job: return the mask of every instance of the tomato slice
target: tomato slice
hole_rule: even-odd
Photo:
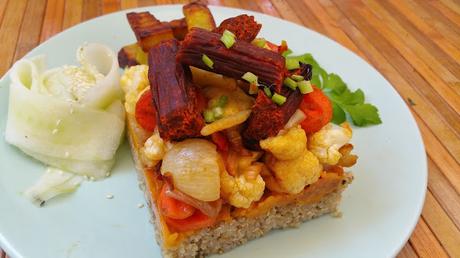
[[[146,90],[141,96],[138,100],[136,104],[135,112],[135,116],[136,120],[141,127],[146,130],[152,132],[155,130],[156,124],[156,110],[154,104],[153,106],[153,101],[152,94],[150,90]]]
[[[194,214],[191,216],[185,219],[174,219],[167,217],[165,217],[165,219],[166,223],[174,229],[179,232],[182,232],[196,230],[200,229],[214,225],[217,220],[217,217],[210,217],[204,214],[200,211],[196,210]]]
[[[193,215],[196,209],[194,207],[187,204],[183,202],[167,196],[166,191],[168,191],[170,186],[166,182],[162,188],[159,197],[158,204],[161,214],[169,218],[176,219],[185,219]]]
[[[330,101],[326,95],[319,89],[315,86],[313,86],[313,92],[308,94],[304,95],[303,99],[300,105],[300,109],[305,113],[306,119],[300,124],[306,133],[313,133],[318,131],[325,125],[331,121],[333,113],[332,105]]]
[[[216,132],[212,134],[211,135],[211,140],[216,144],[218,152],[228,152],[228,148],[229,144],[227,139],[225,135],[221,132]]]

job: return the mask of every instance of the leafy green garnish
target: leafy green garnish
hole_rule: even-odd
[[[360,89],[353,91],[350,90],[345,82],[337,74],[331,73],[327,73],[318,63],[310,53],[298,56],[290,56],[289,59],[297,59],[300,63],[310,64],[312,67],[312,76],[311,83],[315,85],[323,91],[328,96],[332,103],[333,109],[333,115],[332,122],[336,124],[343,123],[347,118],[347,113],[354,125],[362,127],[363,126],[374,125],[382,123],[378,113],[378,109],[371,104],[365,102],[365,93]]]

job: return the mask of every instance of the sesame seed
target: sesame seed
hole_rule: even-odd
[[[74,109],[72,107],[70,110],[70,114],[73,114],[74,113]]]
[[[59,170],[58,174],[59,173],[61,175],[63,175],[63,171]]]
[[[53,128],[52,134],[55,135],[58,131],[58,130],[56,127],[54,130]]]
[[[61,119],[60,119],[56,121],[56,126],[59,126],[61,122]]]
[[[111,194],[107,194],[106,197],[108,199],[112,199],[115,197]]]
[[[65,157],[67,158],[71,155],[70,154],[67,150],[65,153]]]
[[[104,175],[107,177],[109,177],[111,175],[110,172],[108,172]]]
[[[143,208],[144,206],[144,204],[143,203],[139,203],[138,206],[138,208]]]
[[[91,176],[90,178],[89,176],[90,181],[95,181],[95,177]]]
[[[86,180],[88,180],[89,179],[87,175],[85,175],[82,177]]]

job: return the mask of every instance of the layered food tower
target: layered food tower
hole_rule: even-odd
[[[302,222],[327,213],[336,212],[342,192],[352,180],[352,175],[343,170],[356,164],[357,156],[350,153],[354,147],[349,143],[353,131],[346,122],[338,125],[330,123],[333,109],[328,97],[311,83],[312,65],[285,59],[285,54],[289,51],[285,42],[278,46],[257,36],[261,27],[252,16],[241,15],[224,20],[217,28],[208,6],[195,2],[182,7],[185,18],[163,23],[147,12],[126,14],[138,42],[121,49],[118,56],[120,64],[125,70],[120,82],[125,94],[129,138],[142,187],[150,204],[158,241],[165,257],[192,257],[224,252],[262,235],[273,229],[298,226]]]

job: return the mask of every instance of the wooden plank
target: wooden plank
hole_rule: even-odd
[[[354,8],[349,5],[343,4],[346,2],[338,1],[334,1],[343,12],[348,14],[350,21],[358,27],[360,31],[364,34],[366,38],[372,40],[372,45],[376,47],[380,53],[384,56],[405,80],[410,83],[411,87],[420,94],[425,97],[425,101],[431,103],[432,107],[439,112],[441,118],[448,123],[454,134],[451,140],[455,141],[459,144],[451,146],[453,149],[449,149],[454,156],[460,157],[460,114],[451,109],[444,100],[429,83],[423,79],[419,73],[415,72],[413,67],[399,54],[397,50],[393,48],[386,38],[372,28],[370,26],[367,20],[357,13]],[[423,114],[423,119],[427,114]]]
[[[260,8],[257,4],[256,2],[252,1],[242,0],[237,1],[239,2],[240,8],[242,8],[248,10],[259,12],[261,12]]]
[[[292,0],[287,0],[285,1],[287,4],[287,8],[290,8],[297,16],[302,21],[303,25],[313,30],[322,34],[326,34],[325,28],[322,25],[317,19],[312,19],[311,14],[312,12],[308,6],[302,1]],[[306,14],[310,14],[311,15],[306,15]]]
[[[1,26],[4,15],[6,10],[6,5],[7,7],[8,0],[0,0],[0,26]]]
[[[102,12],[102,4],[101,0],[84,0],[83,4],[82,21],[83,21],[94,18],[101,14]]]
[[[460,171],[460,166],[458,162],[453,158],[456,156],[453,156],[447,151],[443,145],[432,132],[426,124],[422,120],[420,116],[417,113],[414,117],[416,120],[422,135],[426,149],[428,154],[441,170],[446,177],[452,184],[458,193],[460,193],[460,174],[457,172]]]
[[[460,15],[460,5],[458,4],[459,3],[454,1],[456,0],[441,0],[442,3],[450,9],[459,15]]]
[[[389,3],[401,14],[405,17],[423,33],[428,38],[434,42],[447,54],[453,58],[456,62],[460,64],[460,50],[451,42],[438,33],[439,32],[434,29],[429,25],[424,22],[418,15],[418,13],[414,12],[404,1],[394,0],[389,0]]]
[[[430,258],[434,257],[441,258],[445,258],[449,257],[424,220],[421,218],[414,231],[410,239],[410,241],[416,252],[421,258]]]
[[[271,1],[273,5],[282,18],[298,24],[301,24],[302,26],[302,22],[296,14],[289,6],[285,1],[281,0],[273,0]]]
[[[240,4],[238,0],[222,0],[223,7],[224,6],[229,7],[240,8]]]
[[[13,61],[15,61],[21,58],[28,52],[36,46],[37,46],[40,41],[40,32],[44,15],[46,4],[46,0],[37,0],[33,1],[28,1],[25,12],[23,21],[21,27],[20,32],[16,46]]]
[[[0,28],[0,40],[1,44],[0,51],[0,57],[2,57],[2,61],[0,63],[0,77],[9,69],[13,59],[15,51],[14,50],[17,42],[22,21],[24,15],[27,2],[26,0],[16,0],[12,1],[8,1],[5,9],[5,13]]]
[[[62,27],[63,30],[75,25],[81,22],[82,18],[83,6],[83,0],[66,0],[65,2],[64,13],[64,17]]]
[[[460,37],[460,23],[454,22],[447,17],[438,9],[432,7],[435,7],[430,3],[434,1],[425,1],[409,0],[409,4],[418,6],[424,11],[421,11],[423,16],[422,17],[428,24],[433,23],[438,29],[440,33],[455,33],[454,37]]]
[[[404,28],[400,24],[390,13],[379,4],[379,1],[371,0],[363,0],[369,10],[376,16],[380,19],[383,24],[397,35],[399,35],[404,43],[420,57],[425,63],[430,65],[434,71],[436,71],[443,80],[448,83],[454,83],[460,81],[460,65],[457,73],[453,73],[438,60],[437,56],[430,52],[420,43]]]
[[[62,29],[64,10],[64,1],[58,0],[48,0],[47,3],[45,12],[43,20],[42,28],[40,36],[40,43],[46,40],[55,34],[61,31]]]
[[[440,170],[440,169],[429,156],[428,161],[429,176],[428,179],[428,187],[434,197],[435,197],[454,223],[456,224],[457,228],[460,228],[460,194],[456,191],[454,187],[444,175]]]
[[[442,22],[443,18],[436,18],[432,17],[437,14],[435,10],[429,10],[429,11],[424,8],[422,4],[424,1],[404,0],[408,7],[412,12],[416,13],[420,20],[422,20],[425,24],[429,25],[432,30],[438,33],[446,39],[453,44],[453,46],[459,49],[459,46],[455,46],[460,42],[459,28],[450,24],[445,24]]]
[[[302,1],[310,8],[311,12],[318,20],[323,26],[325,29],[327,37],[328,36],[340,43],[367,61],[367,57],[362,53],[349,37],[340,29],[339,29],[337,24],[334,19],[331,18],[317,0],[313,1],[306,0]]]
[[[460,113],[460,88],[457,88],[457,93],[454,89],[454,87],[447,85],[439,75],[437,70],[433,68],[432,64],[425,61],[414,51],[408,45],[406,40],[400,37],[401,34],[397,34],[395,33],[387,27],[386,23],[379,21],[370,11],[360,4],[355,4],[353,9],[369,24],[397,50],[407,61],[429,84],[427,87],[433,92],[432,94],[438,93],[456,112],[457,114]],[[435,90],[431,85],[437,85]]]
[[[121,0],[120,5],[121,9],[127,9],[134,8],[138,6],[138,1],[136,0]]]
[[[452,221],[435,198],[429,190],[426,196],[424,207],[422,212],[422,216],[428,225],[447,253],[452,257],[460,257],[460,231]]]
[[[446,6],[441,2],[437,0],[429,0],[431,1],[427,1],[430,5],[439,11],[445,17],[451,21],[458,26],[460,26],[460,15],[456,13]]]
[[[277,17],[281,17],[280,16],[278,12],[271,2],[270,0],[257,0],[255,1],[259,6],[259,7],[263,13],[273,16]]]
[[[429,104],[427,99],[416,91],[409,84],[391,64],[391,61],[387,61],[380,51],[375,48],[369,41],[330,0],[320,0],[320,2],[326,11],[355,43],[360,48],[370,61],[392,84],[404,100],[410,99],[417,104],[411,105],[411,109],[422,117],[424,122],[430,125],[430,127],[433,132],[453,155],[455,157],[460,157],[454,153],[460,154],[460,146],[458,137],[456,134],[442,118],[442,115],[430,104]]]
[[[102,13],[105,14],[106,14],[114,12],[119,11],[121,7],[120,4],[120,0],[103,0],[102,5]]]
[[[396,10],[389,2],[385,1],[378,1],[378,3],[390,13],[404,29],[411,35],[429,52],[434,56],[448,69],[454,74],[456,75],[460,74],[460,67],[457,61],[455,60],[443,50],[433,41],[422,32],[403,15]]]
[[[411,242],[407,242],[406,244],[397,256],[397,258],[417,258],[418,256],[410,243]]]

